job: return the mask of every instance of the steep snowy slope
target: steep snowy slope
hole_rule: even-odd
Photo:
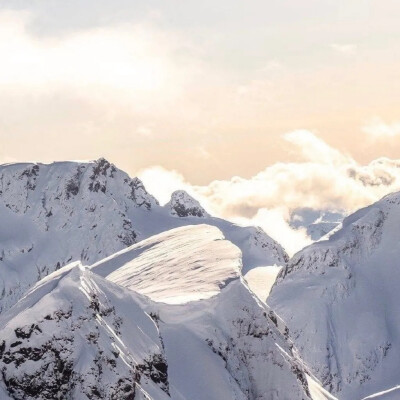
[[[309,398],[307,379],[299,361],[294,356],[290,345],[275,325],[276,321],[267,306],[261,304],[250,292],[240,275],[241,263],[241,254],[238,248],[225,239],[217,228],[205,225],[181,227],[158,235],[120,252],[94,265],[91,270],[120,285],[147,295],[156,302],[150,310],[157,318],[166,353],[171,396],[175,399],[205,400],[302,399]]]
[[[315,394],[314,400],[331,399],[306,373],[292,346],[286,339],[287,332],[281,321],[249,291],[240,274],[242,252],[225,238],[217,228],[205,225],[176,228],[121,251],[88,269],[76,263],[62,268],[40,281],[15,305],[0,317],[0,393],[7,391],[7,398],[32,400],[73,398],[79,400],[103,399],[182,400],[304,400],[312,398],[310,392]],[[150,298],[145,297],[135,291],[147,294]],[[108,275],[106,280],[97,274]]]
[[[167,367],[163,346],[156,323],[142,310],[140,298],[134,293],[123,289],[93,274],[79,265],[65,267],[39,282],[19,303],[0,317],[0,365],[3,394],[7,390],[7,396],[0,399],[74,399],[78,400],[99,399],[148,399],[161,400],[169,398]]]
[[[163,207],[159,206],[156,200],[147,193],[140,180],[133,178],[103,159],[91,162],[60,162],[49,164],[10,164],[0,166],[0,313],[15,303],[28,288],[43,277],[69,263],[78,260],[85,264],[91,264],[152,235],[183,225],[205,223],[219,227],[228,239],[235,243],[243,251],[244,269],[262,265],[282,265],[288,260],[283,248],[258,228],[243,228],[223,220],[210,217],[197,202],[184,192],[174,192],[170,203]]]
[[[400,389],[400,385],[394,387],[381,392],[376,393],[368,396],[362,399],[363,400],[397,400],[399,399]]]
[[[267,301],[274,311],[284,319],[289,328],[290,334],[303,359],[328,389],[342,400],[360,399],[381,392],[389,397],[394,393],[386,392],[400,384],[400,321],[398,312],[400,301],[400,270],[399,266],[400,252],[400,193],[388,196],[371,206],[361,210],[345,219],[341,230],[332,235],[329,240],[316,243],[298,253],[282,271]]]
[[[225,220],[209,216],[202,208],[198,208],[198,202],[183,191],[173,192],[171,201],[163,207],[153,207],[150,218],[148,212],[147,214],[135,212],[134,216],[134,225],[139,226],[143,237],[148,237],[167,230],[186,225],[205,224],[215,226],[221,230],[226,238],[240,248],[242,252],[243,264],[243,273],[245,273],[253,268],[258,266],[285,265],[288,260],[287,254],[280,244],[267,235],[260,227],[242,227]],[[179,209],[179,214],[175,211]]]
[[[245,279],[252,291],[257,295],[259,299],[265,302],[278,275],[282,267],[278,266],[272,266],[264,267],[260,266],[252,269],[244,276]]]
[[[226,240],[220,230],[213,226],[203,225],[193,226],[189,225],[171,230],[152,237],[117,253],[93,265],[92,270],[118,284],[146,295],[155,301],[160,301],[173,304],[208,298],[218,293],[223,286],[228,282],[239,277],[241,268],[241,254],[239,249]]]
[[[7,308],[17,300],[28,287],[49,273],[74,260],[81,260],[86,263],[94,262],[136,242],[139,233],[132,227],[132,222],[126,211],[139,208],[148,211],[157,204],[156,200],[146,192],[141,182],[137,179],[132,179],[103,159],[92,163],[61,162],[47,165],[39,164],[13,164],[0,167],[0,289],[1,296],[0,308]]]

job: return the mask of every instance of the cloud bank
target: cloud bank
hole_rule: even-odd
[[[149,191],[159,198],[162,203],[167,202],[172,191],[183,188],[199,200],[211,214],[228,219],[241,224],[253,224],[260,226],[275,239],[282,243],[288,252],[292,254],[311,242],[304,230],[293,230],[288,223],[291,211],[300,207],[308,207],[319,210],[339,211],[349,213],[375,202],[386,194],[400,189],[400,161],[383,158],[376,159],[367,165],[361,165],[348,155],[333,148],[309,131],[301,130],[283,135],[284,139],[301,160],[297,162],[273,164],[249,179],[234,177],[229,180],[216,180],[205,186],[195,186],[186,181],[184,177],[176,171],[169,171],[161,167],[154,167],[140,171],[139,176],[144,182]]]
[[[362,127],[362,131],[367,134],[374,139],[388,139],[400,136],[400,121],[396,121],[394,122],[388,123],[378,117],[373,117],[371,121]]]

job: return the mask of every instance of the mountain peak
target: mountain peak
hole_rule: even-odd
[[[170,214],[174,216],[181,217],[198,217],[202,218],[210,216],[209,215],[196,199],[190,196],[185,190],[179,190],[172,193],[170,202],[166,205],[170,208]]]
[[[101,399],[135,399],[139,393],[154,393],[153,399],[168,399],[168,377],[164,351],[157,326],[152,318],[143,309],[140,297],[92,273],[76,262],[47,277],[31,289],[21,301],[0,320],[1,339],[0,344],[0,363],[2,370],[2,381],[10,396],[0,398],[26,398],[42,400],[53,398]]]
[[[267,235],[249,227],[241,227],[221,219],[211,217],[197,201],[184,191],[177,191],[172,194],[171,200],[165,207],[160,207],[156,199],[148,193],[140,179],[131,177],[104,158],[90,161],[63,161],[48,164],[20,163],[0,166],[0,214],[2,221],[0,228],[0,239],[5,238],[0,249],[0,295],[0,313],[14,304],[30,286],[50,273],[74,261],[80,261],[85,265],[89,265],[151,236],[183,225],[208,223],[220,229],[226,238],[241,249],[243,257],[243,274],[256,266],[275,265],[286,265],[284,249]]]
[[[400,253],[398,242],[400,231],[400,193],[394,193],[371,205],[359,210],[345,218],[340,228],[326,240],[312,244],[295,255],[281,272],[268,298],[268,303],[280,317],[286,321],[295,346],[299,349],[301,357],[318,379],[323,382],[326,389],[342,400],[375,397],[366,395],[383,391],[398,384],[398,356],[400,346],[399,335],[394,333],[399,331],[398,316],[393,310],[398,308],[400,277],[398,263]]]

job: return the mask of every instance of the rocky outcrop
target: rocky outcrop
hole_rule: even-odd
[[[85,270],[83,267],[77,266],[61,270],[61,274],[49,277],[46,282],[39,284],[17,305],[0,319],[0,369],[4,385],[9,396],[14,399],[63,399],[67,398],[82,399],[137,399],[140,392],[145,393],[152,391],[157,394],[154,399],[169,398],[168,368],[157,326],[152,320],[140,307],[134,296],[125,293],[120,289]]]
[[[148,193],[139,179],[130,177],[105,159],[90,162],[60,162],[49,164],[9,164],[0,166],[0,268],[0,313],[12,306],[31,286],[44,277],[70,263],[76,261],[89,265],[156,234],[184,225],[206,223],[217,227],[222,230],[226,238],[238,246],[243,253],[243,267],[245,271],[257,266],[274,265],[285,265],[287,256],[282,247],[260,229],[238,226],[230,222],[209,216],[199,203],[182,191],[175,192],[169,204],[163,207]]]
[[[242,263],[240,250],[225,238],[216,227],[201,224],[177,228],[152,237],[93,265],[91,270],[124,287],[145,295],[155,302],[148,311],[158,322],[165,349],[170,374],[171,398],[203,399],[232,398],[240,400],[306,399],[310,396],[304,367],[293,352],[284,327],[279,330],[277,318],[272,319],[269,307],[259,302],[244,283],[240,273]]]
[[[209,215],[200,204],[199,202],[192,197],[185,191],[180,190],[172,193],[170,201],[167,206],[170,210],[171,215],[178,217],[197,217],[201,218],[208,217]]]
[[[49,164],[13,164],[0,166],[0,215],[3,223],[0,229],[0,312],[11,305],[35,282],[48,274],[73,261],[80,260],[85,263],[92,263],[123,248],[136,243],[140,236],[140,231],[133,225],[132,214],[137,210],[148,212],[158,205],[157,201],[147,193],[139,179],[132,179],[103,158],[89,163],[65,162]]]

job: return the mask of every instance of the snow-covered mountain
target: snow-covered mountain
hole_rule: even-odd
[[[306,207],[298,208],[292,211],[290,215],[289,225],[294,229],[305,228],[308,236],[314,241],[319,240],[334,230],[342,222],[345,217],[344,211],[317,210]]]
[[[267,302],[289,327],[290,335],[305,362],[328,390],[335,394],[342,400],[350,400],[366,398],[399,398],[400,370],[400,321],[398,312],[400,301],[400,245],[400,193],[395,193],[368,207],[360,210],[344,220],[341,228],[327,240],[316,243],[297,253],[280,274]]]
[[[91,270],[122,286],[146,295],[158,303],[150,312],[157,314],[170,370],[171,395],[187,399],[262,399],[279,398],[295,399],[307,398],[308,389],[305,375],[293,356],[290,347],[269,316],[270,310],[252,295],[241,277],[241,251],[224,237],[219,229],[206,225],[182,227],[157,235],[118,253],[92,266]],[[189,383],[196,381],[196,385]]]
[[[169,391],[166,360],[162,341],[156,324],[142,308],[140,296],[101,278],[79,265],[71,265],[63,268],[40,281],[20,302],[0,317],[0,362],[2,374],[0,385],[8,396],[0,399],[116,399],[169,399]]]
[[[241,275],[242,260],[240,249],[225,239],[219,228],[203,224],[178,228],[154,236],[96,263],[88,269],[76,263],[62,268],[41,280],[13,307],[0,317],[0,367],[3,379],[0,389],[10,399],[140,399],[161,400],[169,398],[175,400],[284,400],[309,399],[314,392],[319,400],[330,398],[307,373],[295,350],[287,339],[287,329],[271,310],[251,293]]]
[[[209,215],[200,204],[199,202],[188,195],[185,191],[180,190],[172,193],[171,198],[167,206],[170,210],[170,214],[174,216],[183,217],[187,217],[191,216],[198,217],[209,217]]]
[[[258,227],[244,227],[210,216],[198,202],[183,191],[174,192],[166,205],[162,207],[137,178],[132,178],[105,160],[90,162],[63,162],[48,164],[12,164],[0,166],[0,378],[0,399],[56,399],[229,400],[315,400],[396,399],[400,392],[399,370],[400,326],[398,315],[400,276],[398,261],[400,257],[400,193],[393,194],[339,222],[340,215],[317,214],[301,209],[293,223],[319,233],[335,225],[333,233],[299,252],[290,261],[281,246]],[[267,299],[267,293],[279,271],[278,277]]]
[[[183,225],[205,223],[216,226],[223,232],[225,236],[239,247],[243,254],[244,272],[261,265],[284,265],[287,260],[287,255],[280,245],[258,228],[243,228],[226,221],[209,216],[199,203],[184,192],[180,191],[173,194],[170,202],[165,207],[160,206],[155,198],[148,193],[139,179],[130,177],[104,159],[91,162],[58,162],[50,164],[19,163],[0,166],[0,266],[0,312],[9,308],[35,283],[50,273],[74,261],[88,265],[155,234]]]
[[[170,304],[178,304],[212,297],[219,293],[226,283],[239,277],[241,273],[241,251],[230,242],[225,239],[221,231],[215,227],[201,224],[181,227],[156,235],[98,262],[91,266],[92,271],[120,285],[150,297],[152,300]]]

